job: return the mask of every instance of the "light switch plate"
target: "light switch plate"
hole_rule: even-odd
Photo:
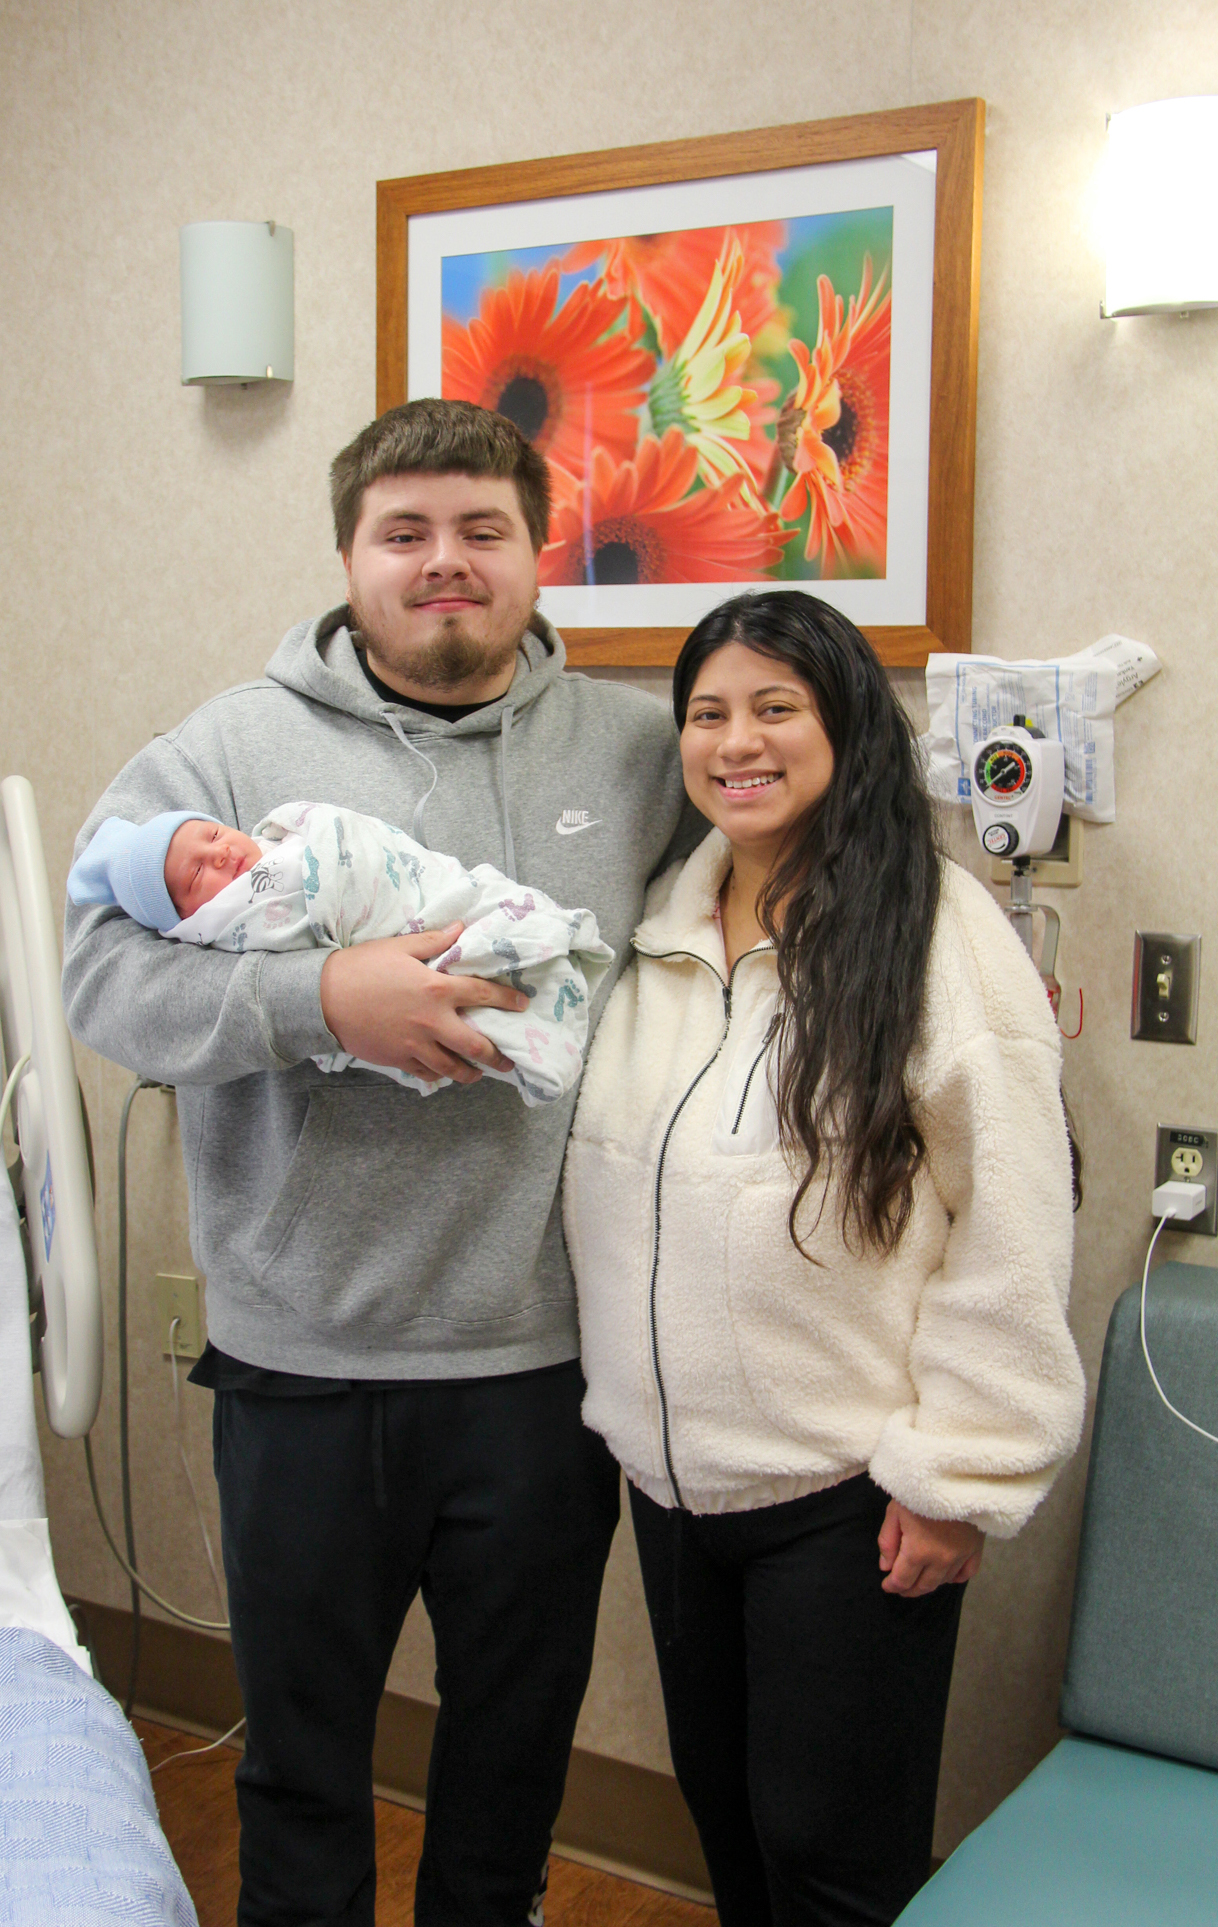
[[[1135,937],[1131,1033],[1134,1039],[1194,1045],[1197,1037],[1201,936],[1138,931]]]

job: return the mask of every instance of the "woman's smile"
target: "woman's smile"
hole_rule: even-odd
[[[779,772],[760,775],[738,776],[713,776],[712,780],[718,784],[726,793],[734,797],[749,794],[771,786],[781,780]]]

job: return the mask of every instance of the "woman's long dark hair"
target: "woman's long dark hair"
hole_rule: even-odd
[[[842,1200],[842,1230],[847,1242],[889,1253],[896,1247],[911,1217],[914,1181],[925,1152],[906,1084],[907,1063],[920,1032],[928,961],[940,894],[940,854],[933,815],[908,721],[871,646],[849,620],[826,603],[797,590],[740,595],[714,609],[689,635],[674,670],[673,699],[678,728],[683,728],[691,692],[702,663],[732,641],[789,665],[812,691],[835,758],[826,795],[792,828],[757,908],[763,928],[775,944],[783,997],[777,1039],[777,1101],[783,1144],[805,1167],[788,1216],[791,1238],[802,1251],[796,1214],[819,1171],[837,1176]]]

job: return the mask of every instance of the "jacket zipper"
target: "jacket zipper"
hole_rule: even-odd
[[[702,963],[715,977],[721,988],[724,1006],[724,1029],[715,1050],[690,1083],[675,1106],[664,1132],[656,1167],[653,1196],[654,1229],[653,1236],[653,1255],[649,1285],[649,1326],[653,1372],[660,1404],[662,1445],[666,1475],[678,1509],[686,1509],[673,1461],[668,1403],[659,1356],[656,1294],[661,1232],[661,1193],[664,1162],[672,1132],[683,1109],[720,1054],[730,1030],[732,986],[736,970],[745,957],[769,951],[773,947],[766,945],[744,953],[733,963],[726,984],[708,961],[694,952],[676,951],[663,953],[639,952],[659,961],[683,957]]]
[[[738,1133],[754,1074],[769,1050],[772,1039],[772,1030],[767,1037],[749,1070],[745,1083],[737,1113],[733,1123],[730,1135],[734,1136]]]

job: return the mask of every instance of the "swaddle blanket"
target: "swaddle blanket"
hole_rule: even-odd
[[[588,909],[563,909],[541,891],[517,884],[487,864],[468,871],[452,857],[431,851],[379,819],[334,806],[296,802],[271,811],[252,832],[263,851],[262,860],[165,935],[173,939],[236,951],[347,947],[354,942],[437,929],[460,919],[465,925],[456,942],[430,965],[437,970],[509,982],[530,1000],[525,1013],[477,1007],[463,1014],[514,1063],[512,1073],[483,1072],[514,1083],[528,1106],[555,1100],[571,1090],[578,1078],[587,1039],[589,1002],[614,957]],[[452,1080],[427,1081],[338,1052],[315,1059],[322,1070],[373,1069],[427,1096]]]

